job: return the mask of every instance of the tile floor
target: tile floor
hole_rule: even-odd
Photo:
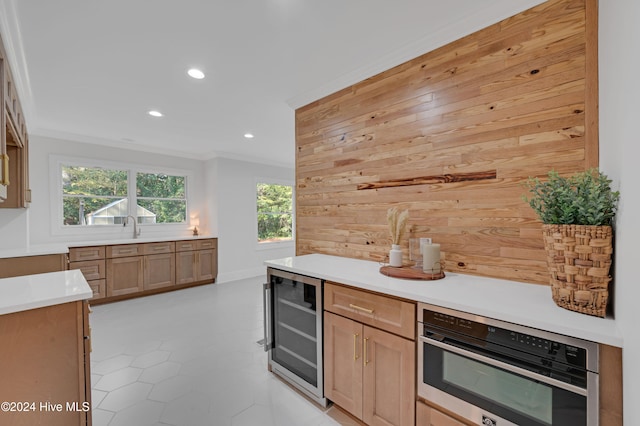
[[[143,426],[147,425],[184,426],[233,425],[289,426],[354,425],[354,421],[335,408],[323,409],[290,388],[268,371],[266,354],[256,342],[263,337],[262,300],[263,276],[250,279],[209,285],[94,307],[90,317],[93,349],[91,355],[93,426]]]

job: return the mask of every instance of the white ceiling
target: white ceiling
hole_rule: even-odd
[[[104,0],[0,0],[0,25],[23,104],[30,133],[67,139],[203,159],[222,156],[287,165],[294,164],[294,109],[530,7],[543,0]],[[198,67],[206,73],[205,80],[194,80],[185,75],[188,67]],[[153,108],[166,114],[160,119],[146,115]],[[256,134],[251,141],[242,137],[247,131]]]

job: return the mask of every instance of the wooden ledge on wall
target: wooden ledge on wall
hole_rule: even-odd
[[[395,179],[370,183],[364,183],[357,186],[357,190],[374,189],[406,186],[430,184],[447,183],[492,179],[496,179],[497,174],[496,170],[491,170],[483,172],[459,173],[439,175],[427,176],[403,179]]]

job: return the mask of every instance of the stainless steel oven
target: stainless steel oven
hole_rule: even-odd
[[[598,426],[598,344],[591,342],[426,304],[419,304],[418,321],[418,395],[423,398],[479,425],[494,426],[518,425],[523,426]]]
[[[271,268],[267,269],[268,282],[264,285],[265,349],[268,353],[269,363],[272,372],[283,378],[322,406],[326,406],[328,401],[324,398],[322,353],[323,345],[322,311],[323,307],[322,280]]]

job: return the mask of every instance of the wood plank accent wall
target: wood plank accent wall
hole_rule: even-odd
[[[448,270],[548,285],[540,222],[521,197],[526,191],[521,184],[528,176],[545,176],[550,168],[566,174],[598,165],[597,91],[597,0],[551,0],[296,110],[297,254],[320,253],[382,261],[391,247],[385,212],[392,206],[410,210],[410,231],[401,243],[408,263],[408,237],[428,236],[440,244]]]

